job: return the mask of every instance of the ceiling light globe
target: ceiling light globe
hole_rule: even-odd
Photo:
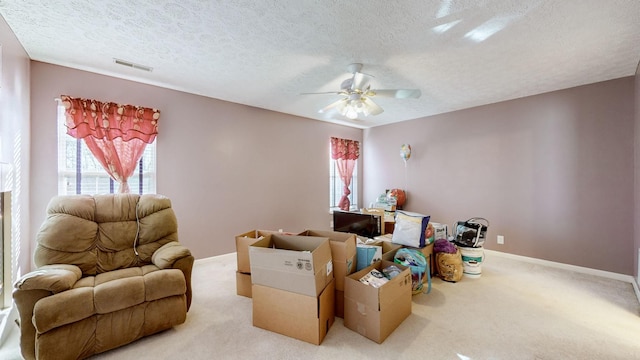
[[[350,108],[346,111],[345,115],[347,118],[352,119],[352,120],[357,118],[358,115],[356,110],[352,108]]]

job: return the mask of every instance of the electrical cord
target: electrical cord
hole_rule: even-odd
[[[135,213],[136,217],[136,224],[137,230],[136,228],[136,233],[133,245],[134,252],[136,256],[139,256],[139,254],[137,250],[138,238],[139,238],[140,224],[138,214],[139,201],[136,205]]]

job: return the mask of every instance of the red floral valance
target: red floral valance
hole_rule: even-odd
[[[111,102],[101,102],[96,100],[76,98],[64,95],[60,99],[65,109],[67,133],[75,138],[84,138],[90,135],[97,139],[112,139],[121,138],[124,142],[135,138],[151,144],[157,135],[157,125],[160,115],[160,110],[136,106],[118,104]]]
[[[355,140],[344,139],[333,137],[331,137],[331,153],[332,159],[355,160],[359,158],[359,142]]]

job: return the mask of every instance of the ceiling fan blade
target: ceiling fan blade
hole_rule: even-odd
[[[344,98],[339,100],[328,105],[319,111],[319,113],[324,113],[335,108],[335,109],[340,110],[345,106],[348,100],[348,98]]]
[[[372,89],[367,92],[365,96],[371,96],[390,97],[402,99],[413,98],[419,98],[421,95],[421,90],[417,89]]]
[[[361,98],[362,101],[366,107],[369,115],[377,115],[383,112],[384,110],[369,98]]]
[[[301,95],[307,95],[324,94],[335,94],[342,95],[346,94],[342,91],[330,91],[326,92],[315,92],[301,93]]]

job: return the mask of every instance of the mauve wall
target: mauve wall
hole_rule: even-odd
[[[234,235],[254,229],[301,231],[305,228],[329,230],[329,139],[332,135],[362,141],[362,130],[283,114],[115,78],[34,61],[31,66],[32,156],[32,173],[31,232],[35,235],[44,217],[44,211],[50,198],[57,193],[56,98],[62,94],[157,108],[161,110],[157,143],[157,192],[171,198],[179,223],[179,235],[182,242],[189,247],[198,259],[235,251]]]
[[[171,197],[179,218],[181,239],[200,258],[234,251],[233,235],[256,228],[296,231],[306,228],[328,229],[327,190],[328,137],[339,136],[363,141],[361,168],[364,204],[372,202],[383,189],[406,186],[409,194],[407,209],[432,214],[433,220],[448,223],[474,216],[485,216],[491,221],[486,248],[625,274],[633,274],[638,239],[634,240],[634,77],[630,77],[381,127],[363,131],[240,105],[39,62],[31,62],[32,140],[31,233],[37,232],[48,199],[56,193],[55,97],[64,94],[156,107],[162,111],[158,144],[158,192]],[[411,143],[414,151],[405,168],[398,152],[402,143]],[[505,235],[505,245],[496,245],[495,236]]]
[[[486,217],[490,222],[486,248],[521,255],[630,275],[634,272],[634,200],[634,76],[385,126],[364,130],[364,204],[371,202],[385,189],[406,187],[408,193],[407,210],[430,214],[434,221],[449,224],[475,216]],[[399,154],[402,143],[411,144],[413,151],[405,169]],[[496,235],[505,235],[505,245],[496,245]]]

